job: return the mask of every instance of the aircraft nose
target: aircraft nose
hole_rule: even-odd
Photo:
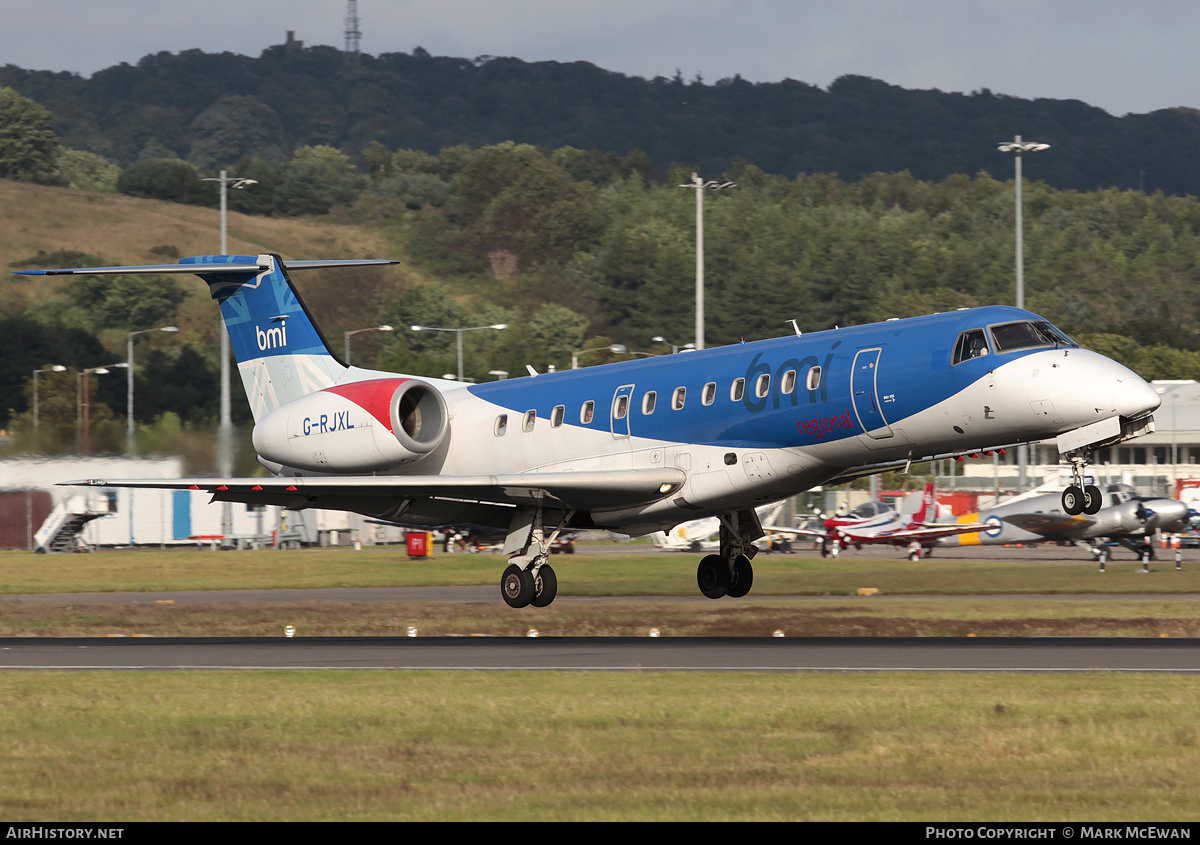
[[[1170,532],[1181,531],[1186,524],[1188,513],[1188,507],[1184,502],[1173,500],[1155,502],[1154,509],[1158,517],[1158,529]]]
[[[1152,386],[1136,375],[1118,381],[1113,392],[1113,405],[1116,411],[1121,417],[1135,419],[1152,412],[1160,406],[1162,399]]]

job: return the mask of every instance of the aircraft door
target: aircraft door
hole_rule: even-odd
[[[611,432],[614,438],[628,438],[630,434],[630,418],[632,414],[632,398],[635,385],[629,384],[620,387],[615,391],[610,411]]]
[[[893,432],[884,416],[878,399],[877,382],[878,367],[882,349],[877,347],[858,351],[854,360],[852,371],[852,400],[859,423],[868,436],[874,439],[884,439],[892,436]]]

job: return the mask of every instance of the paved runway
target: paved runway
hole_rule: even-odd
[[[214,669],[379,669],[498,670],[815,672],[819,671],[1126,672],[1200,673],[1200,639],[1041,638],[884,638],[295,638],[32,639],[0,638],[0,669],[117,670]]]

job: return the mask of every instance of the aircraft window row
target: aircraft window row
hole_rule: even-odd
[[[623,420],[629,415],[630,394],[621,394],[614,399],[612,414],[614,419]],[[771,374],[761,374],[755,381],[755,397],[762,399],[770,394]],[[790,394],[796,389],[797,375],[796,370],[787,370],[780,381],[781,393]],[[718,387],[716,381],[704,384],[701,397],[702,405],[709,406],[715,403]],[[580,424],[587,425],[593,422],[595,413],[595,401],[587,400],[582,404],[580,412]],[[642,414],[647,416],[654,413],[657,400],[657,391],[646,391],[642,398]],[[819,388],[821,380],[821,367],[816,366],[809,368],[805,388],[811,391]],[[675,389],[672,394],[671,406],[673,410],[681,410],[685,407],[687,388],[682,386]],[[736,402],[743,400],[745,389],[745,378],[738,378],[733,381],[730,391],[730,400]],[[551,426],[555,428],[561,427],[565,420],[565,405],[556,405],[551,412]],[[522,430],[528,432],[534,431],[537,415],[536,410],[529,410],[523,415]],[[507,430],[508,414],[497,415],[494,431],[495,436],[504,436]]]

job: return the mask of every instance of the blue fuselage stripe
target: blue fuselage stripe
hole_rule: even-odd
[[[628,407],[629,419],[619,420],[618,431],[663,442],[782,447],[805,446],[836,441],[864,433],[863,422],[872,428],[900,421],[947,399],[1004,362],[1042,350],[1044,346],[951,364],[952,349],[961,331],[1007,321],[1044,319],[1032,313],[1006,306],[992,306],[673,355],[470,386],[471,394],[517,414],[535,409],[539,418],[550,418],[556,405],[565,405],[564,424],[607,433],[614,429],[613,403],[619,389],[634,384]],[[859,363],[877,361],[875,378],[851,376],[858,352],[879,347],[880,355],[859,357]],[[596,403],[591,423],[581,422],[581,408],[587,400]],[[683,409],[672,409],[673,394],[679,386],[686,389]],[[643,401],[648,390],[656,393],[653,413],[643,414]],[[731,388],[737,378],[744,380],[741,401],[731,399]],[[819,386],[807,390],[809,371],[821,367]],[[795,382],[790,394],[780,390],[789,371],[795,371]],[[758,395],[759,378],[767,374],[771,380],[765,396]],[[705,404],[705,386],[716,384],[711,404]]]

